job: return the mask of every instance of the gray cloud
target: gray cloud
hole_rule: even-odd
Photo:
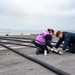
[[[57,30],[58,29],[62,29],[63,31],[63,29],[67,30],[70,29],[74,29],[75,19],[75,1],[73,0],[0,0],[0,26],[4,28],[20,29],[45,29],[51,27],[49,28],[53,28]]]

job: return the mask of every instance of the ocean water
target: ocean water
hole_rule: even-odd
[[[14,35],[23,35],[21,34],[25,35],[36,34],[37,34],[41,32],[43,30],[0,30],[0,35],[7,35],[5,34]]]
[[[43,30],[13,30],[12,29],[11,34],[17,35],[18,33],[18,35],[23,33],[25,35],[33,34],[37,34],[41,32]]]
[[[37,34],[41,32],[42,31],[44,30],[17,30],[5,29],[0,29],[0,35],[7,35],[5,34],[14,35],[23,35],[21,34],[25,35],[36,34]],[[75,30],[63,30],[66,31],[75,33]],[[56,32],[56,31],[55,30],[55,32]]]

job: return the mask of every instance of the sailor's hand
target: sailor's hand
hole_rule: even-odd
[[[55,46],[54,48],[53,46],[53,50],[56,50]]]
[[[52,50],[50,51],[53,51],[58,50],[54,47],[50,49]]]

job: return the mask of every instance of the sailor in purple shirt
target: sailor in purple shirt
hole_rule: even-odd
[[[52,37],[53,33],[54,35],[54,30],[53,29],[49,29],[45,31],[42,31],[36,38],[34,42],[34,43],[37,48],[36,54],[43,53],[44,53],[44,50],[47,50],[47,53],[49,53],[49,51],[47,47],[48,46],[52,48],[54,48],[52,44],[51,45]]]

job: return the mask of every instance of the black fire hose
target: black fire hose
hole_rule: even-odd
[[[28,41],[27,39],[25,40],[20,40],[9,38],[0,38],[2,40],[7,40],[14,41],[27,43],[31,43],[32,41],[33,40]]]
[[[24,43],[30,43],[33,44],[32,41],[23,41],[24,40],[6,39],[6,38],[5,39],[3,38],[3,40],[10,40],[10,41],[24,42]],[[4,43],[6,43],[6,44],[16,44],[16,43],[8,43],[8,42],[4,42]],[[52,43],[57,43],[53,41]],[[59,48],[62,48],[63,46],[61,46]],[[24,46],[27,46],[27,45],[24,45]],[[18,46],[19,44],[17,44]],[[3,43],[3,42],[2,43]]]
[[[23,39],[25,40],[21,39],[18,40],[14,38],[0,38],[2,40],[7,40],[20,42],[28,43],[32,43],[33,40],[27,41],[30,39]],[[52,41],[52,43],[58,43],[53,41]]]
[[[30,38],[21,37],[17,37],[5,36],[0,36],[0,38],[8,38],[19,39],[31,40],[35,40],[34,39]]]
[[[0,36],[0,39],[12,39],[10,38],[15,39],[19,39],[30,40],[35,40],[31,38],[27,38],[23,37],[25,38],[20,37],[16,37],[6,36]],[[53,41],[52,41],[52,43],[58,43]],[[22,42],[23,42],[23,41],[22,40]],[[62,44],[63,44],[63,43],[62,42]]]
[[[20,55],[21,55],[21,56],[26,58],[34,62],[35,62],[48,69],[59,75],[70,75],[70,74],[59,69],[48,64],[40,60],[35,58],[22,53],[15,50],[3,44],[0,44],[2,46]]]
[[[36,48],[35,46],[28,45],[16,43],[8,42],[0,42],[0,43],[7,44],[19,45],[20,46],[25,46],[29,47]]]
[[[7,36],[3,37],[5,36],[0,36],[0,39],[7,40],[15,41],[22,42],[31,43],[33,39],[34,40],[36,39],[27,38],[23,37],[25,38],[17,37],[11,37]],[[52,43],[58,43],[56,41],[52,41]],[[29,41],[22,41],[24,40],[31,40]],[[20,40],[17,40],[18,39]],[[63,43],[62,42],[62,44],[63,44]]]
[[[8,42],[0,42],[0,43],[11,44],[23,46],[26,46],[36,48],[35,46],[28,45],[16,43]],[[62,48],[62,46],[58,47],[61,48]],[[27,43],[27,42],[26,41],[26,43]],[[33,44],[33,43],[32,42],[32,44]]]

